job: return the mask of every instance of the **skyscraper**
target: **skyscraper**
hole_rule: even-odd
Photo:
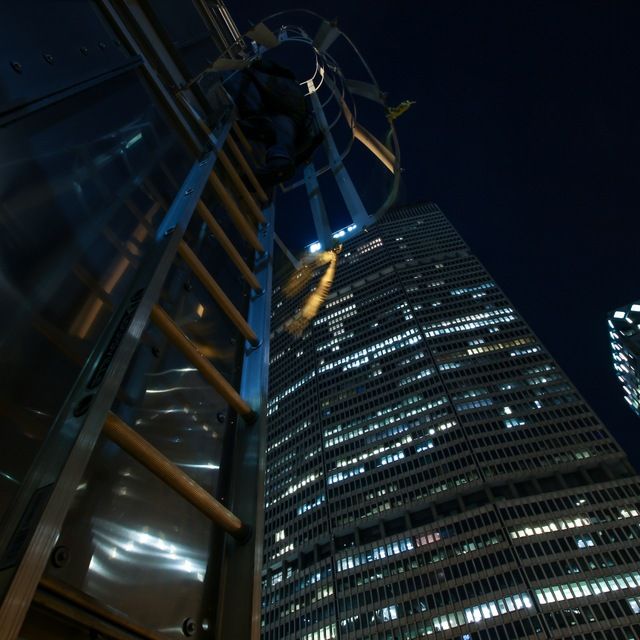
[[[640,301],[609,313],[608,321],[614,369],[623,389],[625,400],[636,414],[640,416]]]
[[[422,204],[390,211],[366,232],[344,242],[333,288],[323,309],[299,338],[286,329],[308,290],[288,299],[276,285],[273,302],[263,576],[263,636],[265,640],[346,638],[405,639],[429,636],[467,640],[502,638],[632,639],[640,637],[640,481],[623,452],[436,205]]]

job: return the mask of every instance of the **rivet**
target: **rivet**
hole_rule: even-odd
[[[10,64],[13,70],[17,73],[22,73],[23,69],[22,64],[16,61],[11,61]]]
[[[53,55],[45,53],[43,54],[42,55],[43,58],[48,64],[53,65],[54,63],[54,59]]]
[[[89,52],[87,47],[81,47],[80,49],[80,53],[85,56],[88,56]]]
[[[103,50],[107,48],[107,44],[104,42],[100,41],[98,44],[99,48]]]
[[[53,549],[51,557],[51,561],[53,565],[57,568],[61,568],[67,564],[70,555],[67,547],[63,545],[59,545]]]
[[[182,628],[184,635],[188,637],[194,635],[197,629],[196,621],[191,618],[186,618],[183,623]]]

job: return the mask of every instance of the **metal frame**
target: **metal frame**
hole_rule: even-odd
[[[314,88],[310,95],[313,110],[319,126],[324,135],[324,147],[335,179],[353,222],[361,229],[372,223],[373,219],[366,210],[340,155],[331,132],[322,106]]]
[[[265,448],[266,438],[266,407],[268,388],[269,348],[273,270],[275,207],[271,205],[263,211],[267,222],[259,228],[259,238],[266,250],[263,255],[255,254],[255,269],[262,291],[251,295],[248,307],[248,322],[260,340],[258,348],[248,347],[245,352],[239,393],[251,406],[259,408],[255,423],[251,425],[242,420],[238,426],[233,454],[230,506],[242,521],[251,525],[255,531],[255,545],[238,546],[227,538],[221,570],[223,588],[218,597],[217,638],[249,638],[256,640],[260,637],[261,572],[263,549]],[[243,581],[243,576],[254,574],[250,590]]]
[[[310,205],[318,242],[320,243],[323,250],[331,248],[332,244],[332,233],[318,180],[317,172],[313,163],[309,162],[304,168],[304,177],[308,199]]]

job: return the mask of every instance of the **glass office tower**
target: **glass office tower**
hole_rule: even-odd
[[[614,369],[623,389],[625,400],[636,414],[640,416],[640,301],[614,311],[609,314],[608,322]]]
[[[620,448],[436,205],[421,204],[392,210],[366,232],[345,240],[330,297],[301,337],[288,332],[288,325],[326,266],[298,296],[286,297],[276,285],[273,301],[263,577],[263,634],[264,640],[348,638],[403,639],[426,637],[466,640],[531,638],[640,639],[640,481]]]

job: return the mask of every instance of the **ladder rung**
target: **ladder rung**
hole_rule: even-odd
[[[264,248],[258,239],[257,236],[249,223],[242,213],[233,199],[229,194],[216,174],[212,172],[209,177],[211,183],[222,204],[231,218],[233,222],[243,236],[255,250],[261,253],[265,252]]]
[[[219,526],[239,541],[243,542],[247,541],[251,530],[234,514],[226,508],[145,439],[113,413],[108,413],[102,430],[106,436],[134,458]]]
[[[254,346],[258,345],[259,341],[255,333],[203,264],[187,244],[181,240],[178,250],[181,256],[224,312],[246,339]]]
[[[234,121],[232,125],[233,130],[238,138],[240,142],[245,149],[249,154],[253,155],[253,150],[245,135],[236,121]]]
[[[204,355],[200,352],[160,306],[156,304],[151,311],[151,319],[162,331],[165,335],[185,356],[200,372],[203,376],[230,405],[248,421],[255,421],[255,414],[249,406]]]
[[[113,624],[116,629],[124,629],[128,639],[132,637],[148,640],[166,640],[166,636],[162,636],[149,629],[142,627],[123,615],[109,609],[91,597],[82,592],[48,576],[44,575],[40,580],[39,591],[43,590],[52,594],[62,602],[68,606],[74,615],[73,619],[77,621],[78,610],[91,616],[91,620],[95,623],[96,618],[104,620],[109,624]],[[64,614],[57,602],[49,601],[43,605]],[[35,597],[37,602],[38,592]]]
[[[266,222],[266,218],[265,218],[253,197],[248,190],[226,153],[222,149],[218,152],[218,156],[231,180],[245,202],[248,206],[251,213],[257,222],[262,224]]]
[[[257,279],[224,231],[204,203],[200,200],[197,204],[197,211],[221,246],[239,270],[252,289],[261,293],[262,289]]]
[[[229,133],[226,142],[231,150],[231,151],[245,174],[251,183],[259,199],[264,203],[268,202],[268,197],[243,154]]]

